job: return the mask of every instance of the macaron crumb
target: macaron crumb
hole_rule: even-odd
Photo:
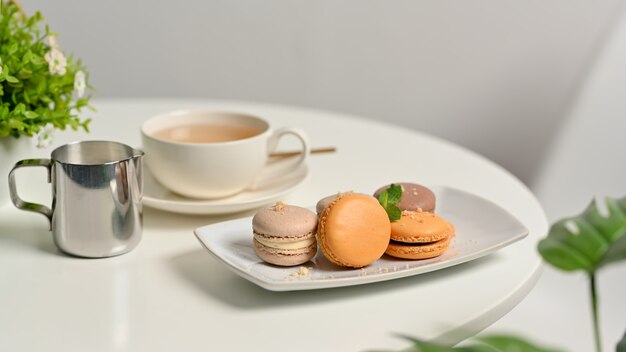
[[[279,201],[274,204],[274,205],[271,209],[276,212],[280,212],[284,210],[285,206],[286,206],[284,202]]]
[[[377,269],[377,273],[379,274],[383,273],[387,273],[389,272],[389,268],[385,267],[380,267]]]
[[[297,271],[292,272],[290,275],[290,277],[295,278],[299,278],[308,277],[311,275],[312,269],[311,267],[306,268],[308,267],[300,266]]]

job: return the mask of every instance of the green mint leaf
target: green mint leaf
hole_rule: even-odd
[[[391,184],[389,188],[386,190],[388,194],[389,202],[390,203],[392,203],[397,204],[401,199],[403,191],[401,186],[399,185]]]
[[[386,209],[388,204],[388,194],[386,190],[382,192],[381,192],[380,196],[379,194],[378,200],[382,207]]]
[[[401,211],[397,205],[401,198],[403,192],[401,186],[392,184],[391,183],[390,187],[381,192],[378,198],[379,203],[383,207],[387,214],[391,222],[398,221],[401,217]]]
[[[391,222],[393,222],[399,220],[401,217],[401,211],[395,204],[391,204],[385,209]]]

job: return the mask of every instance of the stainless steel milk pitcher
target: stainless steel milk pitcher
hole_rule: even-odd
[[[143,177],[142,166],[143,152],[120,143],[107,141],[84,141],[67,144],[52,151],[50,159],[30,159],[18,161],[9,175],[9,189],[13,204],[19,209],[41,213],[49,219],[51,229],[56,246],[65,253],[83,257],[99,258],[113,256],[125,253],[136,247],[140,241],[142,233],[142,211]],[[52,187],[52,204],[50,208],[44,205],[24,201],[18,195],[15,180],[15,172],[19,167],[42,166],[48,169],[48,181]]]

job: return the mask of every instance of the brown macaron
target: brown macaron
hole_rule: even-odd
[[[324,209],[319,219],[318,232],[318,242],[321,250],[325,257],[334,264],[346,267],[360,268],[371,264],[383,255],[389,243],[391,230],[390,222],[386,212],[375,199],[367,195],[350,193],[335,199]]]
[[[266,262],[281,266],[290,266],[299,265],[308,261],[314,257],[317,251],[317,244],[315,236],[317,225],[317,217],[315,213],[305,208],[285,204],[278,202],[273,206],[262,209],[255,214],[252,221],[254,250],[258,257]]]
[[[426,187],[418,184],[402,182],[403,183],[393,183],[396,185],[400,185],[403,191],[401,199],[397,206],[402,210],[415,211],[419,210],[429,212],[434,212],[436,207],[436,198],[434,193]],[[387,185],[380,188],[374,193],[374,197],[378,198],[379,195],[392,185]]]
[[[391,224],[391,240],[385,253],[391,256],[404,259],[426,259],[436,257],[442,254],[448,249],[451,240],[455,233],[454,226],[442,218],[432,213],[426,212],[403,211],[400,219]]]

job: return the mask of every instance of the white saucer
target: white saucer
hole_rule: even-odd
[[[234,196],[220,199],[208,200],[192,199],[181,196],[170,191],[160,184],[152,175],[148,167],[144,167],[144,187],[143,204],[150,207],[170,212],[192,214],[224,214],[238,212],[256,208],[279,200],[308,179],[309,173],[307,166],[303,166],[296,171],[277,180],[263,182],[263,185],[256,189],[252,190],[247,190]]]

